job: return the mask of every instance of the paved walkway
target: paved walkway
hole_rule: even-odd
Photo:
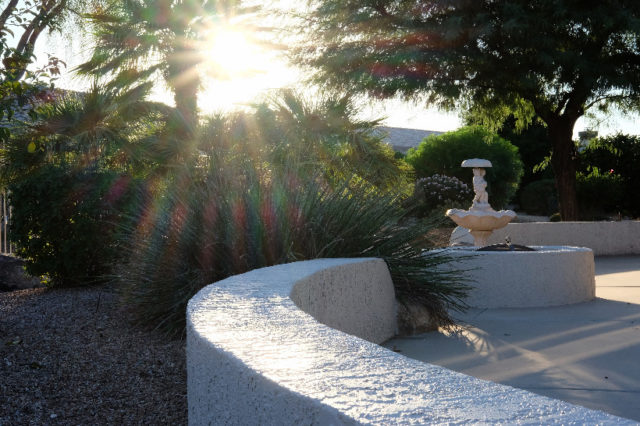
[[[529,390],[533,392],[640,421],[640,256],[596,257],[596,300],[580,304],[547,308],[472,310],[458,317],[470,327],[453,334],[435,332],[389,341],[385,345],[399,350],[406,356],[442,366],[477,377]]]

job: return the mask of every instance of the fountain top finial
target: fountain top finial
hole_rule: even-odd
[[[461,164],[462,167],[477,168],[488,168],[492,167],[492,163],[488,160],[484,159],[473,158],[475,159],[470,159],[464,160]]]

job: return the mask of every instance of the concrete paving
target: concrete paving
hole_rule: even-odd
[[[396,349],[406,356],[445,367],[480,378],[528,390],[543,395],[635,420],[640,421],[640,256],[613,256],[609,257],[596,257],[596,299],[590,302],[564,306],[543,308],[493,309],[473,309],[457,317],[467,325],[454,333],[435,332],[390,340],[384,346]]]

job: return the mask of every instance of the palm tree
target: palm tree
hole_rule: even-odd
[[[296,173],[307,177],[321,175],[331,184],[350,179],[367,182],[380,190],[410,191],[410,168],[406,163],[395,158],[392,148],[383,142],[383,134],[377,130],[380,120],[364,120],[356,117],[354,104],[349,96],[332,94],[318,96],[312,99],[292,90],[285,89],[273,92],[264,100],[253,105],[253,111],[244,111],[212,117],[202,126],[200,150],[211,157],[223,152],[244,156],[246,161],[254,159],[255,167],[260,168],[262,163],[266,165],[269,173],[285,174],[290,172],[292,167],[296,167]]]
[[[105,8],[97,10],[88,16],[94,27],[95,48],[91,59],[77,68],[80,73],[113,78],[112,84],[124,86],[149,79],[155,75],[160,75],[172,91],[177,111],[182,115],[184,125],[182,129],[183,136],[192,134],[198,123],[197,94],[201,84],[198,66],[203,60],[202,48],[206,41],[207,30],[217,24],[227,22],[235,16],[243,14],[250,9],[241,8],[238,0],[111,0]]]
[[[126,90],[106,89],[95,84],[87,93],[59,92],[52,102],[44,103],[35,110],[29,121],[16,128],[0,156],[0,184],[8,184],[19,180],[44,164],[71,163],[81,168],[97,168],[106,167],[124,172],[141,162],[151,163],[151,156],[144,154],[145,148],[141,142],[150,139],[149,135],[155,135],[171,116],[172,108],[144,100],[150,88],[150,82]]]

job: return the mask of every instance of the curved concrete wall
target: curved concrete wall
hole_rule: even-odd
[[[593,250],[594,255],[613,255],[640,254],[640,221],[618,221],[616,222],[550,222],[516,223],[509,224],[504,228],[496,230],[489,238],[488,244],[503,243],[506,236],[510,236],[512,244],[535,245],[561,245],[583,247],[587,247]]]
[[[477,379],[436,366],[409,359],[364,339],[327,326],[299,308],[308,309],[335,326],[375,341],[390,337],[395,326],[393,315],[394,300],[388,271],[384,262],[378,259],[325,259],[270,267],[235,276],[206,287],[190,300],[187,311],[187,355],[189,423],[193,425],[295,425],[483,423],[523,423],[540,424],[567,423],[634,424],[624,419],[509,387]],[[361,323],[353,328],[351,322]]]
[[[553,246],[533,246],[537,251],[474,251],[464,248],[451,248],[448,253],[455,259],[446,268],[464,269],[472,287],[465,301],[469,306],[479,308],[504,308],[537,307],[564,305],[588,301],[595,298],[595,270],[593,253],[590,249],[581,247]]]

